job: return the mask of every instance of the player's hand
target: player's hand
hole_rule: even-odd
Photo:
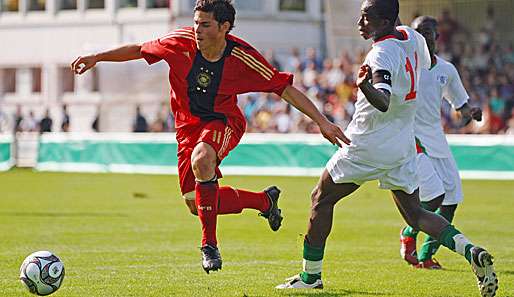
[[[481,121],[482,119],[482,112],[481,108],[477,107],[472,107],[470,110],[470,114],[471,118],[477,121]]]
[[[349,145],[351,142],[344,134],[340,127],[334,124],[327,120],[323,121],[320,125],[319,123],[320,130],[323,136],[329,141],[333,144],[339,146],[337,147],[342,147],[341,141],[346,144]]]
[[[82,74],[91,68],[95,66],[98,61],[95,55],[89,55],[87,56],[81,56],[74,60],[71,64],[71,70],[76,74]]]
[[[372,72],[371,67],[365,64],[360,67],[356,83],[358,87],[359,87],[366,82],[368,82],[372,77]]]

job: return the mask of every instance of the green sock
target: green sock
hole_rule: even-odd
[[[303,257],[303,271],[300,275],[302,281],[308,284],[312,284],[317,280],[321,278],[321,274],[322,262],[324,254],[324,247],[314,247],[308,244],[307,240],[305,238],[304,242]]]
[[[419,232],[418,230],[414,230],[412,227],[408,226],[407,226],[403,229],[402,234],[403,236],[415,238],[415,240]]]
[[[437,251],[440,246],[440,243],[435,239],[427,235],[426,235],[423,243],[421,247],[420,251],[418,255],[418,260],[421,262],[425,261],[432,258],[432,257]],[[440,215],[444,217],[447,221],[451,223],[453,219],[454,215],[453,213],[449,213],[444,215],[441,214],[440,208],[438,208],[435,213]]]
[[[471,263],[471,254],[470,249],[475,246],[460,232],[451,225],[448,225],[441,233],[439,240],[440,243],[451,250],[456,252],[464,256],[469,263]]]
[[[419,230],[416,230],[409,226],[407,226],[403,229],[402,234],[403,236],[410,237],[416,239],[417,236],[419,232]],[[430,211],[429,208],[428,204],[426,202],[422,202],[420,203],[422,208]]]

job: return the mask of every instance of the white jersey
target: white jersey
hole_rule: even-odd
[[[391,74],[392,87],[384,83],[376,83],[374,87],[388,90],[391,94],[389,107],[387,112],[382,112],[371,105],[360,90],[357,97],[356,108],[353,118],[344,133],[353,141],[349,146],[342,146],[342,157],[379,168],[389,169],[400,166],[416,156],[414,130],[413,126],[416,110],[416,93],[420,70],[430,68],[430,56],[423,36],[409,27],[400,26],[396,29],[404,33],[405,41],[389,36],[374,43],[364,62],[371,67],[372,71],[385,70]]]
[[[456,109],[462,107],[468,100],[469,96],[464,88],[456,68],[450,63],[441,58],[436,56],[437,63],[429,70],[423,69],[421,73],[418,90],[417,111],[415,119],[415,135],[419,141],[420,146],[423,148],[425,153],[434,158],[449,158],[451,154],[443,129],[441,122],[441,106],[443,97]]]

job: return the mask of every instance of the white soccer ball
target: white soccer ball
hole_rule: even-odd
[[[41,296],[48,295],[58,290],[62,283],[65,273],[64,265],[57,256],[50,252],[46,251],[38,251],[28,256],[23,262],[20,269],[20,279],[21,281],[31,293]]]

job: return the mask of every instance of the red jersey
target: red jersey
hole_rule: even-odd
[[[171,106],[175,119],[176,128],[197,124],[201,121],[223,120],[232,122],[245,130],[246,122],[242,113],[237,104],[237,95],[250,92],[274,92],[280,96],[288,85],[292,85],[293,75],[289,73],[280,72],[271,66],[259,52],[246,42],[228,33],[226,39],[227,45],[221,59],[216,62],[208,62],[197,49],[194,30],[191,26],[175,30],[162,38],[144,43],[141,52],[145,59],[150,65],[164,59],[170,67],[169,74],[169,80],[171,88]]]

